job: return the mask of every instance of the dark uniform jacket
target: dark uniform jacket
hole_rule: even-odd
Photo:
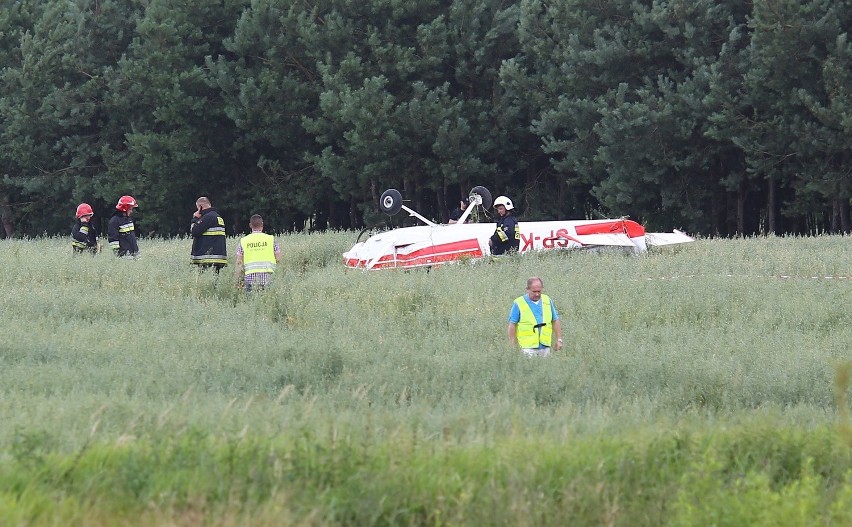
[[[227,257],[225,223],[223,219],[213,207],[203,210],[200,218],[194,218],[190,228],[190,233],[193,238],[191,253],[191,263],[198,265],[211,265],[219,267],[227,265]]]
[[[135,226],[133,220],[125,212],[116,210],[110,219],[108,225],[108,238],[110,246],[116,256],[137,256],[139,251],[135,234]]]
[[[93,254],[97,252],[97,233],[94,227],[91,223],[85,223],[78,220],[72,231],[72,247],[75,253],[80,253],[88,251],[92,252]]]
[[[450,214],[448,219],[458,222],[466,210],[460,207],[456,207]],[[464,202],[466,207],[470,206],[469,200],[467,199],[466,199],[460,201]],[[469,217],[467,222],[472,222],[472,218]]]
[[[492,255],[501,255],[511,250],[518,252],[520,243],[520,228],[517,220],[510,212],[505,216],[498,218],[495,233],[491,236],[492,246]]]
[[[450,213],[449,218],[451,220],[458,222],[461,217],[465,211],[460,208],[456,208]]]

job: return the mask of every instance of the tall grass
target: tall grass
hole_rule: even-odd
[[[852,357],[852,244],[844,237],[707,240],[637,256],[608,253],[545,253],[415,271],[356,271],[343,268],[340,255],[355,239],[351,232],[282,236],[284,262],[269,290],[250,296],[238,290],[232,267],[218,275],[197,272],[188,265],[189,240],[142,240],[143,257],[135,261],[71,256],[67,238],[0,242],[0,482],[17,481],[19,491],[0,495],[12,505],[9,522],[50,524],[64,518],[88,524],[209,522],[217,510],[222,525],[242,524],[244,511],[234,508],[253,492],[260,523],[273,524],[277,513],[303,524],[563,524],[571,517],[624,525],[724,523],[718,515],[723,508],[754,525],[797,515],[750,516],[752,504],[791,501],[808,517],[849,518],[852,470],[837,405],[834,375]],[[544,360],[525,359],[506,342],[506,320],[511,303],[531,275],[541,276],[562,318],[567,350]],[[670,474],[657,469],[637,484],[635,464],[647,468],[678,452],[681,437],[694,438]],[[222,448],[244,456],[239,475],[223,474]],[[314,463],[285,477],[273,469],[278,458]],[[103,507],[85,501],[80,485],[105,500]],[[778,456],[789,456],[782,478],[774,467]],[[639,483],[649,489],[649,496],[630,497]],[[165,461],[185,450],[186,464]],[[57,492],[68,502],[41,502]],[[707,503],[696,490],[719,499]]]

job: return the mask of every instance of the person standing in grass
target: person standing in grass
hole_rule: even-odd
[[[108,238],[110,246],[116,256],[130,258],[138,258],[139,252],[135,232],[135,223],[131,217],[134,211],[138,206],[137,201],[132,196],[126,195],[120,198],[116,206],[116,209],[109,221],[108,226]]]
[[[489,242],[492,255],[502,255],[511,251],[518,252],[520,243],[520,228],[517,220],[512,212],[514,208],[511,199],[505,196],[500,196],[494,200],[494,206],[499,216],[497,220],[495,233],[490,237]]]
[[[561,325],[556,307],[550,297],[542,293],[543,283],[539,277],[532,277],[527,280],[526,294],[515,299],[509,315],[508,336],[510,346],[519,345],[523,353],[527,356],[549,356],[553,347],[558,351],[562,348]]]
[[[263,233],[264,225],[261,215],[254,214],[250,219],[251,234],[242,237],[237,250],[236,271],[238,279],[242,278],[246,292],[261,289],[269,284],[276,267],[281,258],[281,249],[274,236]]]
[[[93,209],[88,203],[81,203],[77,208],[75,214],[77,221],[72,231],[72,247],[74,254],[80,254],[85,252],[89,252],[94,255],[101,250],[97,240],[97,232],[91,222],[93,215]]]
[[[449,224],[454,224],[458,222],[465,211],[470,204],[469,199],[465,198],[459,202],[459,207],[452,211],[449,217]],[[468,223],[470,220],[468,217]]]
[[[199,269],[213,268],[218,275],[220,269],[227,265],[227,254],[225,224],[224,220],[213,206],[209,198],[202,196],[197,199],[195,204],[197,209],[194,213],[190,229],[190,233],[193,238],[191,253],[191,263],[197,265]]]

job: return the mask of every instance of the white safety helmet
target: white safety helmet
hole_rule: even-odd
[[[513,205],[512,200],[505,196],[499,196],[494,200],[493,205],[495,207],[499,205],[503,205],[507,210],[513,210]]]

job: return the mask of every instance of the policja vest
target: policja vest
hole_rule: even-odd
[[[245,274],[247,275],[255,273],[274,273],[276,265],[274,249],[274,236],[259,232],[254,232],[240,239],[243,255],[243,259]]]
[[[514,302],[518,307],[520,314],[520,318],[517,325],[516,336],[520,347],[524,349],[534,349],[539,348],[540,344],[547,347],[551,347],[552,339],[552,315],[551,300],[549,296],[541,294],[542,310],[542,323],[538,322],[524,296],[517,298]]]

